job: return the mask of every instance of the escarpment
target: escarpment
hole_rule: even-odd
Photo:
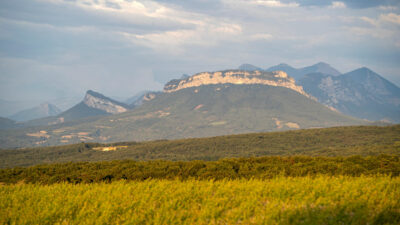
[[[168,93],[177,91],[183,89],[192,87],[196,87],[204,85],[227,84],[259,84],[272,86],[283,87],[293,90],[305,96],[312,97],[303,90],[302,86],[296,85],[294,79],[288,76],[285,72],[281,71],[268,72],[262,71],[253,71],[231,70],[225,70],[227,71],[207,72],[202,72],[186,78],[172,80],[166,84],[163,91]]]

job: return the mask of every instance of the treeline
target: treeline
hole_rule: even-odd
[[[213,161],[225,158],[272,156],[287,156],[296,155],[319,156],[347,156],[358,155],[365,156],[385,154],[399,155],[400,151],[400,125],[386,127],[366,126],[340,127],[279,132],[257,133],[221,136],[208,138],[198,138],[175,140],[165,140],[141,142],[130,142],[110,144],[84,143],[62,146],[44,147],[20,149],[0,150],[0,168],[9,168],[19,166],[29,166],[41,164],[87,161],[105,161],[129,159],[137,161],[158,160],[184,161],[197,160]],[[100,146],[115,146],[117,145],[129,146],[127,148],[108,152],[97,151],[93,148]]]
[[[327,175],[335,176],[339,175],[354,176],[384,174],[394,176],[400,176],[400,156],[396,155],[380,155],[363,157],[359,156],[343,157],[316,157],[300,156],[278,157],[263,157],[241,158],[225,159],[217,161],[192,161],[188,162],[156,161],[139,162],[128,160],[90,163],[86,162],[41,165],[25,168],[0,169],[0,182],[5,183],[19,183],[17,182],[48,184],[63,182],[76,183],[110,182],[118,180],[130,180],[138,181],[150,179],[176,179],[183,180],[190,179],[209,180],[232,179],[267,179],[279,176],[295,177],[304,176]]]

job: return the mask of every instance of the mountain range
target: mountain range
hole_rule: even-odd
[[[191,76],[185,75],[178,79],[174,79],[164,85],[164,91],[150,91],[142,92],[122,103],[91,90],[87,91],[82,101],[69,109],[56,115],[21,123],[5,119],[0,120],[0,147],[7,148],[67,144],[81,142],[102,142],[133,141],[198,137],[254,132],[364,124],[372,124],[367,119],[371,121],[382,120],[395,122],[399,121],[400,92],[398,87],[367,68],[361,68],[343,75],[326,63],[319,63],[312,66],[297,69],[283,64],[263,70],[258,67],[247,64],[240,66],[238,70],[230,70],[199,73]],[[298,80],[291,77],[289,73],[294,73]],[[275,68],[281,71],[267,71]]]
[[[68,97],[63,97],[51,99],[48,99],[44,101],[42,100],[28,100],[28,97],[26,100],[22,100],[0,99],[0,116],[2,117],[6,117],[10,119],[10,117],[23,111],[38,107],[43,104],[50,104],[55,106],[62,111],[64,111],[70,108],[78,102],[80,101],[81,97],[79,96],[73,96]]]
[[[373,71],[365,67],[346,73],[342,74],[337,70],[326,63],[321,62],[314,65],[297,69],[286,64],[281,64],[266,69],[266,71],[274,71],[278,70],[286,72],[290,76],[295,78],[297,84],[303,87],[304,91],[313,96],[321,103],[330,107],[334,108],[347,115],[363,119],[374,121],[382,120],[387,122],[400,123],[400,88]],[[246,68],[255,69],[259,67],[246,64]]]
[[[339,71],[332,67],[328,64],[323,62],[319,62],[319,63],[309,66],[297,69],[283,63],[275,66],[269,67],[271,68],[266,69],[266,71],[283,71],[287,73],[288,75],[292,77],[297,81],[302,78],[303,78],[304,75],[311,73],[319,73],[328,74],[333,76],[337,76],[341,74]]]
[[[22,124],[26,127],[42,126],[59,124],[68,123],[79,123],[90,120],[94,120],[105,116],[120,113],[130,110],[130,106],[124,103],[119,102],[92,90],[88,90],[85,95],[82,101],[65,111],[54,116],[47,117],[34,120],[28,121]]]
[[[361,68],[342,75],[334,76],[321,73],[313,73],[305,75],[298,83],[303,86],[306,91],[317,98],[319,102],[335,108],[345,114],[374,121],[381,120],[398,123],[400,122],[400,89],[396,86],[379,75],[367,68]]]
[[[172,80],[165,85],[163,92],[151,92],[145,93],[134,102],[140,101],[140,103],[129,105],[117,102],[93,91],[88,91],[82,102],[56,117],[49,117],[57,123],[47,121],[47,126],[32,126],[28,129],[20,129],[0,132],[0,141],[3,147],[16,147],[42,145],[54,145],[81,142],[111,142],[131,140],[138,141],[143,140],[170,139],[211,136],[243,133],[318,127],[325,127],[360,124],[365,124],[365,121],[346,116],[319,103],[291,78],[285,72],[279,71],[274,72],[258,71],[226,70],[224,71],[198,73],[192,76]],[[10,132],[14,136],[24,137],[25,140],[10,138]]]

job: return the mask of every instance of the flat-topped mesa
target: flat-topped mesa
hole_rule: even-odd
[[[199,73],[189,77],[182,79],[177,79],[169,81],[164,87],[164,92],[168,93],[177,91],[183,89],[192,87],[196,87],[204,85],[221,84],[258,84],[288,88],[308,97],[311,97],[303,90],[302,86],[296,85],[294,79],[288,76],[285,72],[281,71],[268,72],[255,70],[257,71],[230,70],[224,70],[226,71],[209,72],[205,72]]]

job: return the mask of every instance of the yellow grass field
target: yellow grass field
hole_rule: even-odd
[[[152,180],[137,182],[128,182],[120,181],[109,183],[85,184],[68,184],[64,183],[48,185],[28,184],[0,185],[0,224],[400,224],[400,178],[385,176],[360,177],[326,176],[291,178],[287,177],[280,177],[269,180],[240,180],[204,181],[192,180],[187,181],[169,180]]]

